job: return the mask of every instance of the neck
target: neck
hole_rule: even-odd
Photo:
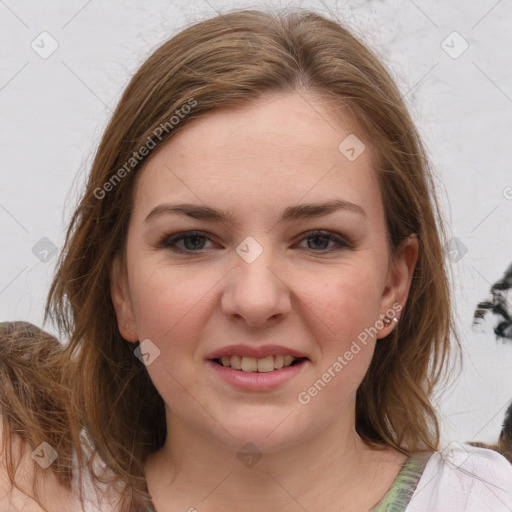
[[[196,509],[205,512],[242,508],[248,512],[263,510],[285,512],[303,509],[313,512],[333,509],[346,511],[365,510],[376,504],[389,488],[405,459],[403,455],[387,449],[379,451],[370,449],[350,426],[355,424],[347,421],[324,425],[316,434],[277,449],[265,448],[261,450],[254,445],[263,446],[263,441],[240,450],[246,443],[242,441],[230,443],[223,442],[185,426],[178,418],[168,411],[168,433],[165,445],[146,462],[146,474],[149,490],[158,512],[170,512]]]

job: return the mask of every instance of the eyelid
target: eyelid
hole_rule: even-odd
[[[316,236],[327,238],[330,242],[331,241],[338,243],[338,250],[339,250],[345,247],[348,248],[352,248],[354,245],[347,237],[339,233],[333,231],[322,229],[314,229],[303,233],[298,237],[298,242],[302,241],[302,240]],[[312,252],[321,253],[327,253],[335,251],[337,249],[329,249],[321,251],[315,251],[311,250]]]
[[[175,252],[190,253],[200,253],[205,251],[203,250],[194,251],[183,249],[177,248],[174,244],[186,238],[197,236],[199,237],[203,237],[209,241],[215,242],[214,238],[208,233],[204,231],[198,230],[186,230],[188,231],[183,231],[164,236],[157,244],[157,248],[169,248]]]
[[[207,232],[199,230],[189,230],[174,233],[170,235],[164,236],[156,246],[159,248],[166,248],[176,253],[189,254],[203,254],[208,249],[201,249],[197,251],[177,248],[176,243],[182,241],[183,239],[196,236],[204,238],[209,241],[215,243],[215,238]],[[316,236],[323,237],[337,244],[336,248],[317,250],[300,248],[314,253],[325,254],[347,248],[353,248],[354,244],[345,236],[333,231],[322,229],[313,229],[300,234],[296,239],[295,244],[312,237]]]

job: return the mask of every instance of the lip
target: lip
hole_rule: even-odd
[[[230,385],[240,389],[256,391],[269,390],[277,387],[292,379],[301,373],[310,361],[305,359],[300,362],[292,366],[284,367],[281,369],[270,372],[245,372],[222,366],[211,360],[205,361],[208,365],[216,374],[220,378]]]
[[[270,355],[290,355],[297,358],[305,358],[309,359],[307,355],[296,350],[279,345],[266,345],[257,347],[241,344],[227,346],[212,352],[206,355],[206,359],[211,360],[223,357],[224,356],[233,356],[237,355],[242,357],[245,356],[259,358],[264,358]]]

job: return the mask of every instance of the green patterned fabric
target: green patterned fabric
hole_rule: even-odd
[[[425,453],[414,456],[407,459],[392,485],[386,494],[370,512],[405,512],[408,505],[422,475],[427,462],[430,457],[431,453]]]
[[[386,495],[381,499],[377,505],[370,510],[370,512],[405,512],[420,479],[427,462],[431,454],[426,453],[413,456],[407,459]],[[148,505],[146,512],[157,512],[152,503]]]

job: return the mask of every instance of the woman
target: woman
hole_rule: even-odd
[[[189,27],[156,50],[132,78],[101,141],[83,197],[72,219],[59,268],[51,289],[47,310],[71,336],[65,351],[77,363],[72,406],[78,419],[71,425],[80,469],[90,458],[80,447],[80,433],[84,427],[95,453],[112,473],[97,480],[111,489],[111,509],[123,511],[309,510],[378,511],[508,510],[512,505],[512,469],[504,458],[488,450],[455,444],[442,452],[438,422],[430,397],[447,364],[451,329],[450,302],[434,188],[422,144],[392,79],[376,58],[343,27],[316,14],[302,11],[280,16],[256,11],[242,11],[216,17]]]

